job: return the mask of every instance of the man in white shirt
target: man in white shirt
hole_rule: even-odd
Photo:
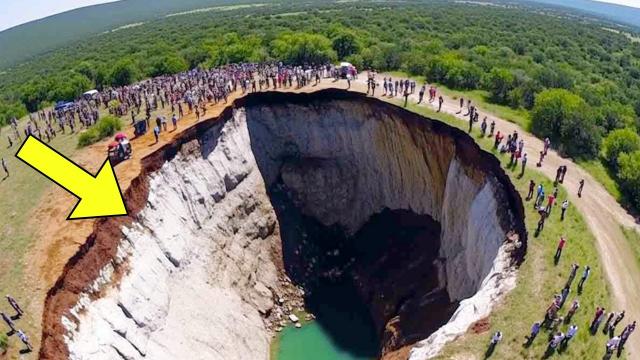
[[[561,221],[563,221],[565,216],[565,213],[569,205],[569,204],[568,200],[564,200],[562,204],[561,213]]]
[[[573,325],[572,325],[568,328],[567,333],[562,342],[562,346],[564,347],[568,346],[569,341],[575,336],[578,330],[578,328],[575,324]]]

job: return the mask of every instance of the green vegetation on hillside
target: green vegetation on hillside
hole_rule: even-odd
[[[25,24],[0,32],[0,47],[3,51],[0,55],[0,68],[5,68],[34,58],[44,53],[99,34],[105,32],[116,32],[167,16],[175,16],[186,15],[190,11],[223,11],[241,6],[250,6],[256,2],[252,0],[128,0],[113,2],[92,6],[77,9]],[[260,0],[261,3],[268,3],[274,0]]]

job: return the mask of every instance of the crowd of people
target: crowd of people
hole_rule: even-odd
[[[101,107],[116,116],[122,117],[130,114],[132,123],[142,114],[148,122],[154,110],[169,108],[177,119],[184,117],[186,111],[196,114],[197,118],[206,115],[206,104],[225,102],[230,94],[241,89],[243,93],[282,88],[301,87],[312,84],[318,84],[322,78],[334,77],[340,71],[333,65],[307,66],[292,66],[280,64],[233,64],[208,70],[196,69],[173,75],[161,76],[149,79],[127,86],[108,88],[96,93],[81,97],[63,107],[43,110],[31,114],[21,130],[15,117],[10,121],[11,133],[7,135],[9,147],[22,141],[24,136],[32,135],[44,140],[49,141],[59,133],[71,132],[90,127],[99,120]]]
[[[555,295],[551,303],[546,309],[543,320],[534,322],[524,344],[525,348],[531,346],[541,330],[546,329],[549,334],[547,340],[547,349],[543,358],[547,358],[556,352],[563,352],[567,349],[579,330],[579,326],[573,321],[573,317],[580,308],[579,297],[575,297],[564,314],[562,310],[570,295],[572,286],[580,266],[574,262],[571,266],[568,278],[562,290]],[[589,327],[589,331],[592,336],[599,334],[600,326],[603,322],[602,333],[608,337],[606,342],[604,359],[610,359],[615,352],[619,358],[626,343],[636,327],[636,321],[629,323],[616,336],[616,330],[625,317],[625,311],[607,313],[604,307],[597,307]],[[577,295],[582,294],[585,284],[591,273],[591,269],[588,265],[583,268],[582,274],[576,287]],[[492,353],[503,335],[501,331],[497,331],[491,338],[487,352],[488,356]],[[561,330],[562,326],[566,326],[566,331]]]
[[[160,76],[126,86],[106,88],[99,92],[81,96],[72,102],[30,114],[26,122],[20,125],[17,118],[11,119],[7,139],[9,148],[20,144],[29,134],[48,142],[61,133],[74,133],[80,130],[89,128],[99,120],[102,111],[119,117],[130,116],[132,125],[141,118],[145,120],[149,129],[152,113],[157,110],[170,111],[172,123],[175,129],[178,120],[188,114],[195,113],[197,120],[206,115],[206,104],[226,103],[229,95],[239,90],[244,93],[275,89],[299,88],[313,84],[318,84],[322,78],[340,77],[341,71],[339,67],[327,64],[315,66],[294,66],[272,63],[257,64],[253,63],[234,64],[208,70],[196,69],[174,75]],[[153,132],[156,137],[162,132],[167,130],[166,116],[158,115]],[[6,159],[2,158],[0,164],[5,174],[5,180],[9,175],[9,167]],[[356,72],[350,72],[349,76],[357,76]]]

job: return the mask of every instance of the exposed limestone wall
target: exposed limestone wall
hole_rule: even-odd
[[[446,268],[442,277],[452,301],[463,300],[451,323],[415,346],[411,359],[422,359],[436,352],[445,343],[465,331],[472,322],[487,314],[500,296],[515,284],[511,258],[503,245],[508,232],[523,221],[508,208],[512,189],[506,187],[503,175],[491,174],[492,167],[474,163],[482,158],[477,147],[469,146],[471,139],[455,139],[464,136],[442,124],[407,115],[399,109],[377,101],[325,96],[300,95],[291,101],[281,96],[266,100],[260,93],[234,112],[233,116],[197,134],[197,140],[183,145],[180,152],[151,176],[148,202],[133,224],[125,228],[117,259],[110,264],[63,321],[67,330],[65,337],[71,359],[178,359],[268,359],[271,333],[265,319],[282,287],[278,277],[281,259],[276,258],[279,236],[278,222],[265,189],[281,175],[303,211],[326,225],[338,224],[354,234],[372,215],[385,209],[408,209],[418,214],[428,214],[442,225],[440,256]],[[115,266],[127,269],[117,276],[108,268]]]
[[[275,218],[249,149],[246,128],[233,121],[227,121],[222,135],[214,128],[209,135],[217,137],[217,145],[207,158],[201,158],[198,145],[185,147],[173,161],[167,163],[151,178],[148,204],[133,227],[125,229],[121,249],[127,258],[127,270],[118,285],[105,289],[99,299],[78,310],[79,327],[69,332],[69,350],[71,359],[117,359],[121,356],[128,359],[267,359],[270,337],[261,315],[273,307],[272,289],[278,289],[277,269],[270,253],[270,244],[274,242]]]

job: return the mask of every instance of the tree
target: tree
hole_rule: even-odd
[[[188,70],[188,65],[186,61],[182,58],[176,55],[166,55],[164,56],[154,57],[150,62],[150,67],[148,71],[148,75],[152,77],[164,75],[170,75],[182,72]]]
[[[208,63],[209,66],[218,66],[232,63],[249,62],[257,62],[265,59],[262,41],[259,37],[252,35],[241,37],[236,33],[228,33],[216,41],[208,43],[206,47],[209,53],[210,60]]]
[[[624,105],[618,102],[609,102],[599,108],[601,117],[600,118],[602,125],[606,131],[610,131],[627,127],[634,127],[636,115],[632,106],[628,105]]]
[[[532,109],[535,103],[535,98],[537,93],[541,91],[541,88],[539,84],[533,80],[529,78],[524,78],[516,81],[517,86],[509,93],[509,105],[515,108],[522,107],[528,109]]]
[[[193,46],[195,47],[190,47],[181,51],[181,55],[188,64],[189,69],[195,68],[207,61],[209,57],[209,54],[205,48],[201,46]]]
[[[112,86],[123,86],[128,85],[132,83],[137,80],[138,76],[138,72],[132,60],[128,59],[122,59],[116,63],[112,68],[110,74],[110,82]]]
[[[598,153],[601,137],[601,130],[596,124],[595,120],[586,103],[581,97],[563,89],[550,89],[542,92],[536,97],[535,104],[532,111],[532,132],[542,138],[549,137],[554,143],[559,144],[559,148],[568,155],[582,157],[595,157]]]
[[[427,70],[426,72],[427,80],[431,82],[440,82],[452,88],[465,89],[475,89],[479,86],[482,75],[482,71],[478,66],[466,61],[462,60],[454,53],[449,52],[431,58],[427,63]]]
[[[333,49],[331,41],[322,35],[305,33],[283,33],[271,42],[271,52],[275,58],[290,64],[319,64],[337,60],[337,55]]]
[[[22,103],[18,102],[8,102],[0,101],[0,127],[8,124],[10,120],[14,117],[18,119],[28,114],[26,107]]]
[[[551,89],[540,92],[536,99],[534,107],[532,110],[532,132],[542,138],[549,137],[553,140],[557,140],[560,134],[560,130],[563,122],[570,116],[575,113],[582,107],[586,106],[586,103],[578,96],[564,89]]]
[[[612,168],[617,169],[618,163],[618,159],[621,153],[631,153],[640,149],[640,137],[636,132],[631,129],[619,129],[613,131],[604,139],[603,148],[604,155],[609,164]]]
[[[21,87],[19,92],[21,101],[25,106],[29,112],[33,112],[37,110],[41,102],[47,99],[47,86],[45,82],[39,79],[35,79]]]
[[[428,65],[427,56],[421,52],[412,52],[406,56],[404,67],[409,74],[422,76],[426,75],[428,69]]]
[[[94,85],[92,81],[84,75],[74,72],[67,72],[60,75],[59,79],[57,79],[48,84],[48,91],[46,99],[53,101],[71,101],[77,98],[86,91],[91,89]]]
[[[339,59],[344,59],[349,56],[358,52],[359,50],[359,45],[356,36],[352,31],[342,30],[332,37],[332,47],[335,51]]]
[[[640,151],[635,151],[631,153],[621,153],[618,159],[618,171],[617,176],[620,181],[622,186],[622,190],[627,198],[635,208],[640,208]]]
[[[510,70],[498,68],[493,68],[486,78],[485,82],[485,86],[490,93],[491,99],[493,101],[500,104],[505,104],[508,102],[509,94],[514,88],[515,78]]]
[[[90,62],[88,61],[81,61],[75,68],[75,72],[76,72],[83,75],[87,78],[93,81],[95,81],[97,74],[96,66]]]
[[[596,121],[591,110],[587,107],[582,107],[573,113],[563,122],[561,126],[559,150],[567,155],[580,158],[592,159],[597,157],[600,152],[602,140],[602,129],[596,125]]]
[[[482,75],[481,69],[477,66],[469,62],[463,61],[455,61],[451,63],[445,78],[445,84],[450,87],[460,89],[475,89],[479,87],[480,82]]]

